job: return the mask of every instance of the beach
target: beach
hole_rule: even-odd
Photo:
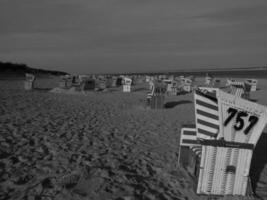
[[[193,94],[165,97],[166,108],[153,110],[147,108],[145,104],[147,89],[145,84],[134,86],[131,93],[123,93],[121,87],[103,92],[81,92],[65,93],[58,90],[52,92],[48,89],[57,85],[44,86],[32,91],[24,91],[22,80],[0,80],[0,140],[1,144],[0,173],[0,199],[87,199],[98,200],[102,199],[131,200],[137,199],[154,200],[158,199],[167,200],[171,199],[180,200],[187,200],[208,199],[208,197],[195,195],[195,179],[189,176],[184,170],[178,166],[178,157],[181,125],[195,123]],[[257,195],[263,199],[267,199],[267,159],[264,154],[267,149],[267,132],[266,127],[254,152],[251,172],[253,185]],[[259,90],[250,95],[260,103],[267,106],[267,79],[259,79]],[[236,197],[223,197],[220,199],[239,199]]]

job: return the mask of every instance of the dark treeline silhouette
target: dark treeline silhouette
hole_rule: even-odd
[[[23,77],[25,73],[31,73],[37,75],[54,75],[58,76],[61,75],[65,75],[69,73],[58,71],[48,70],[32,68],[26,65],[26,64],[15,63],[5,62],[1,62],[0,60],[0,74],[4,74],[2,75],[8,74],[23,75]]]

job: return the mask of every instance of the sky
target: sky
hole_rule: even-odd
[[[199,1],[193,0],[0,0],[0,61],[24,63],[32,67],[64,71],[77,74],[96,73],[145,72],[167,70],[214,68],[248,67],[255,66],[267,66],[267,0],[203,0]]]

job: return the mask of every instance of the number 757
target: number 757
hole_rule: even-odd
[[[225,121],[224,124],[224,126],[227,126],[232,119],[236,116],[236,120],[235,122],[234,129],[238,131],[242,130],[245,124],[243,117],[248,117],[249,125],[247,126],[246,127],[243,132],[244,132],[245,135],[247,135],[251,129],[255,126],[258,121],[258,117],[256,116],[251,115],[249,116],[247,112],[242,111],[238,111],[237,109],[232,108],[228,108],[227,113],[228,111],[229,115]]]

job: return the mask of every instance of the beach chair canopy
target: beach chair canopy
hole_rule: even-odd
[[[26,82],[27,81],[34,81],[35,80],[35,76],[34,75],[29,73],[25,73]]]
[[[129,77],[124,77],[124,79],[123,80],[125,85],[131,85],[132,83],[132,79],[128,78]]]
[[[230,94],[234,95],[235,96],[242,97],[242,96],[244,93],[245,88],[244,86],[244,82],[236,81],[231,81],[230,83],[229,81],[230,87]]]
[[[218,135],[219,131],[220,124],[219,117],[219,112],[218,101],[217,97],[218,89],[206,87],[199,87],[194,93],[195,115],[196,126],[197,132],[197,137],[201,139],[216,139]]]

